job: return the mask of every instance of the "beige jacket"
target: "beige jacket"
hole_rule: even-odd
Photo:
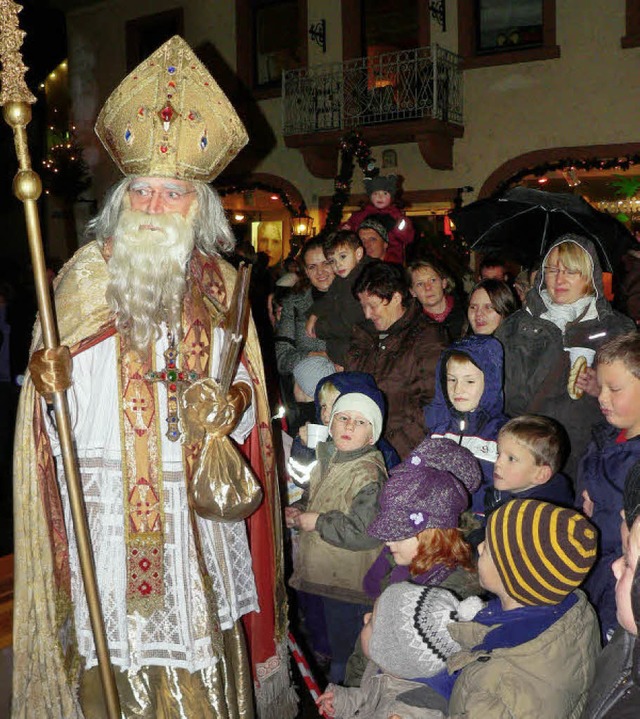
[[[517,647],[496,649],[491,652],[471,651],[471,647],[478,645],[492,628],[473,622],[459,622],[449,626],[450,634],[464,649],[447,661],[449,671],[462,670],[453,688],[449,704],[449,717],[471,719],[578,719],[585,704],[588,690],[594,678],[596,660],[600,647],[599,629],[595,613],[584,594],[578,590],[578,602],[550,627],[536,638]]]
[[[380,452],[371,447],[351,453],[333,451],[329,458],[322,459],[326,446],[319,450],[320,460],[311,474],[307,511],[320,513],[314,532],[300,532],[298,553],[290,583],[293,587],[315,594],[354,603],[371,603],[362,588],[363,578],[380,551],[381,543],[368,535],[366,530],[378,511],[377,497],[386,477],[384,461]]]

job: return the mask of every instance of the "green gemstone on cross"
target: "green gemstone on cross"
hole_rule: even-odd
[[[151,370],[145,374],[145,379],[150,382],[160,382],[165,383],[167,391],[167,420],[168,428],[166,435],[169,440],[175,442],[180,438],[178,408],[178,396],[184,387],[200,378],[199,374],[195,370],[179,371],[176,367],[176,361],[178,354],[173,337],[169,334],[169,348],[164,352],[165,366],[162,370],[156,371]]]

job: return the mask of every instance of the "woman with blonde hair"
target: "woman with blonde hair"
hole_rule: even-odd
[[[612,309],[604,296],[601,267],[593,243],[586,238],[575,234],[565,234],[551,246],[544,259],[535,285],[527,295],[526,307],[509,316],[497,329],[495,335],[502,343],[505,351],[505,411],[511,417],[528,413],[548,415],[563,424],[571,439],[571,452],[564,471],[575,481],[578,462],[591,436],[592,426],[603,420],[597,400],[598,391],[594,371],[590,366],[596,351],[606,340],[634,329],[634,323],[630,319]]]
[[[461,338],[465,322],[464,302],[457,298],[454,293],[455,283],[451,275],[435,262],[424,260],[416,260],[408,265],[407,272],[411,287],[411,293],[421,304],[424,314],[432,320],[440,324],[446,330],[446,338],[449,342]]]

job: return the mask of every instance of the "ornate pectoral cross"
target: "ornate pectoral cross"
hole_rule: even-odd
[[[177,366],[178,351],[173,334],[169,331],[168,335],[169,346],[164,353],[165,367],[160,370],[151,370],[145,374],[145,379],[150,382],[161,382],[166,384],[167,398],[167,421],[168,427],[166,435],[169,440],[174,442],[178,440],[180,435],[178,405],[179,401],[179,394],[186,386],[199,379],[200,375],[195,370],[180,370]]]

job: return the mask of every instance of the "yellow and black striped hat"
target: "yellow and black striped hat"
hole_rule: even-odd
[[[513,599],[524,605],[552,605],[560,602],[583,582],[595,561],[597,550],[597,531],[591,523],[577,512],[537,500],[511,500],[490,515],[487,526],[486,539],[493,560],[506,591]]]

